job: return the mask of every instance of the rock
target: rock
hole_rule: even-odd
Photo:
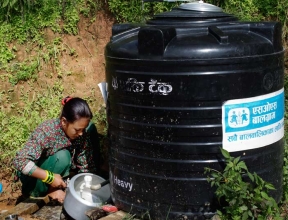
[[[220,215],[214,215],[211,220],[220,220],[222,219],[218,216]]]
[[[100,208],[96,208],[98,207],[94,208],[85,212],[86,215],[92,220],[97,220],[101,218],[106,216],[107,215],[105,211]]]

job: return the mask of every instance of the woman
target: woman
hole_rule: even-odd
[[[92,118],[92,113],[86,101],[80,98],[73,98],[67,97],[62,100],[63,108],[60,118],[46,121],[37,127],[28,140],[24,147],[17,153],[13,163],[16,169],[20,175],[20,179],[22,183],[22,192],[23,196],[28,196],[39,197],[47,195],[54,200],[58,200],[62,204],[66,195],[63,190],[67,186],[62,177],[68,177],[71,169],[76,170],[76,172],[88,172],[95,173],[97,165],[94,160],[99,154],[99,144],[96,127],[90,121]]]

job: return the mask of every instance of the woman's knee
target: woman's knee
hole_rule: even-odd
[[[50,156],[46,159],[45,159],[43,163],[41,163],[40,168],[51,171],[52,172],[57,173],[63,175],[61,174],[67,173],[67,170],[69,170],[71,165],[71,155],[69,151],[64,149],[55,153],[54,155]]]
[[[57,162],[59,161],[64,164],[70,164],[71,162],[71,155],[69,151],[67,150],[63,150],[59,151],[56,153],[55,154]]]
[[[71,155],[69,151],[67,150],[63,150],[59,151],[55,154],[56,158],[56,164],[55,162],[54,172],[62,175],[66,175],[70,168],[71,164]]]

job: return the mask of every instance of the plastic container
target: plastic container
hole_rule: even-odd
[[[283,81],[284,71],[284,52],[282,44],[280,22],[240,22],[232,15],[226,14],[211,6],[208,11],[197,11],[197,5],[190,4],[182,4],[179,8],[157,15],[145,25],[131,24],[113,25],[111,41],[107,44],[105,53],[106,63],[106,80],[108,85],[107,113],[109,126],[108,131],[111,147],[109,167],[112,200],[119,209],[139,215],[149,212],[151,219],[176,219],[181,216],[205,218],[211,217],[217,208],[217,200],[204,172],[205,167],[222,170],[224,165],[220,151],[221,147],[231,152],[232,156],[241,156],[251,172],[256,172],[267,181],[272,183],[277,189],[270,194],[279,202],[282,194],[282,172],[284,145],[283,137],[284,101]]]

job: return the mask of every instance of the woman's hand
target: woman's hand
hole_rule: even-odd
[[[54,181],[49,185],[53,188],[58,189],[63,189],[67,187],[66,183],[64,182],[61,176],[62,175],[56,174],[54,172]]]
[[[54,172],[54,179],[52,183],[51,182],[50,186],[57,189],[63,189],[67,187],[65,182],[63,180],[61,176],[62,175],[56,174]],[[47,179],[47,171],[42,169],[38,167],[37,167],[35,171],[33,172],[31,176],[39,179],[43,181],[46,177]]]

